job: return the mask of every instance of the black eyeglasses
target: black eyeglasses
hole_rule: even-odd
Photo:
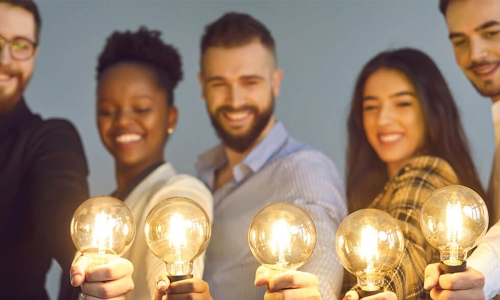
[[[4,51],[4,47],[7,43],[10,53],[11,57],[16,60],[26,60],[30,58],[34,55],[37,45],[37,43],[21,37],[9,40],[0,36],[0,53]]]

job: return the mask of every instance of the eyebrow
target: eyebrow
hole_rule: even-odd
[[[489,21],[485,23],[474,29],[475,33],[476,32],[489,28],[489,27],[498,26],[500,25],[500,22],[496,21]],[[450,32],[449,35],[449,39],[452,39],[458,37],[463,37],[465,34],[457,32]]]
[[[263,80],[264,78],[263,76],[257,75],[242,75],[244,76],[240,76],[239,79],[249,80],[254,79]],[[224,77],[220,76],[210,76],[212,77],[208,77],[205,81],[208,83],[213,81],[217,81],[219,80],[224,81],[225,79]]]
[[[402,92],[398,92],[389,96],[390,98],[404,96],[409,96],[416,97],[416,96],[413,92],[407,91],[400,91]],[[374,96],[369,96],[363,97],[363,101],[373,100],[377,100],[378,98]]]

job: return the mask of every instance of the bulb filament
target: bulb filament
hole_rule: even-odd
[[[360,258],[366,261],[367,266],[365,267],[366,281],[367,286],[364,288],[367,290],[375,290],[380,289],[376,283],[376,271],[374,267],[374,259],[375,261],[379,260],[378,241],[378,233],[376,229],[369,225],[362,228],[361,239]]]
[[[462,222],[461,205],[459,201],[454,201],[447,204],[446,213],[447,234],[448,244],[450,249],[450,253],[449,262],[451,265],[455,264],[460,263],[459,256],[459,249],[460,241],[462,234]]]
[[[285,257],[286,255],[290,255],[291,251],[291,238],[289,230],[289,225],[285,220],[281,219],[274,223],[272,229],[271,246],[273,255],[278,255],[278,260],[277,265],[285,267],[288,263]]]

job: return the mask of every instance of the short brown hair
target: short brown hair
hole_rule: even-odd
[[[446,10],[448,5],[450,1],[451,0],[440,0],[439,3],[439,8],[440,12],[444,15],[442,16],[446,16]]]
[[[267,27],[262,23],[248,14],[233,12],[228,12],[218,19],[206,26],[204,33],[201,39],[201,55],[203,55],[209,47],[219,47],[232,48],[246,45],[257,39],[261,42],[263,46],[271,52],[276,59],[275,46],[275,41]]]
[[[32,14],[35,22],[36,27],[35,30],[36,41],[35,41],[38,45],[39,41],[39,39],[41,28],[41,23],[42,23],[40,14],[38,8],[36,4],[33,0],[0,0],[0,3],[5,3],[9,4],[13,6],[22,8]]]

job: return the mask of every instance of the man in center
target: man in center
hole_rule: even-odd
[[[279,94],[283,71],[277,68],[275,42],[269,30],[259,21],[247,14],[227,13],[207,26],[201,40],[201,68],[199,79],[211,122],[222,143],[201,155],[195,165],[200,176],[214,194],[214,218],[212,236],[207,252],[204,278],[209,284],[213,299],[263,299],[266,292],[266,280],[259,280],[259,274],[254,284],[256,271],[260,264],[253,256],[248,245],[247,235],[249,226],[254,216],[267,205],[280,201],[292,203],[304,209],[314,221],[317,232],[317,243],[313,256],[299,269],[316,275],[319,280],[319,293],[316,286],[293,286],[294,275],[290,275],[290,289],[273,288],[272,282],[267,283],[267,296],[277,293],[291,293],[296,296],[303,291],[305,295],[326,299],[336,299],[341,287],[343,269],[336,256],[334,248],[334,237],[339,224],[347,214],[345,195],[341,178],[334,163],[322,153],[292,138],[274,115],[274,100]]]

